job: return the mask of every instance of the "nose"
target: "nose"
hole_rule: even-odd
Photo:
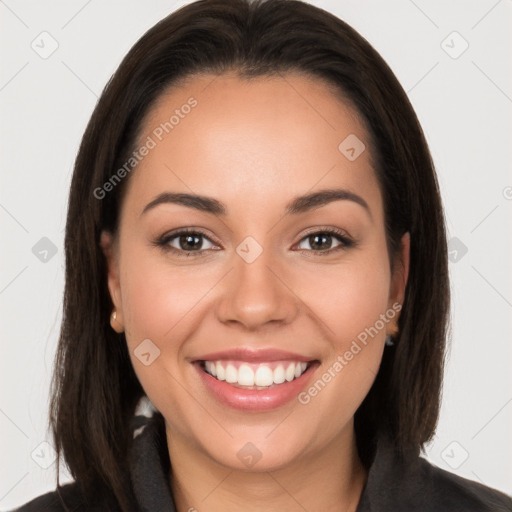
[[[222,293],[217,309],[217,319],[224,323],[239,323],[247,330],[253,331],[261,328],[270,323],[287,324],[293,321],[299,311],[300,301],[293,289],[293,283],[287,282],[286,273],[282,271],[282,265],[278,265],[270,250],[264,250],[254,261],[249,262],[235,253],[233,259],[234,267],[224,281]]]

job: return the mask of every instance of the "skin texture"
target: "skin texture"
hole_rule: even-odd
[[[122,206],[118,237],[103,232],[101,242],[109,266],[108,285],[118,315],[111,327],[125,333],[134,369],[149,398],[166,420],[167,438],[173,469],[171,484],[179,511],[291,510],[355,510],[366,478],[355,447],[353,415],[371,387],[380,364],[387,334],[396,334],[398,314],[306,405],[296,400],[266,412],[242,411],[222,405],[208,393],[190,361],[205,353],[238,347],[286,349],[321,361],[308,384],[314,383],[351,345],[352,341],[396,303],[403,303],[409,263],[409,234],[404,235],[393,276],[386,245],[382,196],[371,163],[371,148],[367,133],[355,112],[320,80],[293,73],[280,76],[243,80],[233,74],[196,76],[161,96],[143,123],[140,142],[193,96],[198,105],[139,163],[131,176]],[[299,215],[285,215],[284,206],[296,196],[332,187],[344,188],[364,198],[372,214],[355,202],[341,199]],[[145,206],[163,191],[194,193],[214,197],[227,205],[227,216],[214,215],[176,204],[161,204],[141,215]],[[207,233],[195,253],[180,257],[151,243],[168,232],[189,226]],[[356,242],[354,246],[334,250],[342,243],[334,237],[318,249],[307,235],[337,227]],[[337,147],[351,133],[366,144],[366,150],[352,162]],[[160,349],[160,356],[145,367],[133,352],[148,337]],[[254,238],[264,251],[249,264],[235,250],[248,235]],[[249,469],[236,454],[249,441],[261,452],[261,459]],[[179,236],[168,243],[180,251]]]

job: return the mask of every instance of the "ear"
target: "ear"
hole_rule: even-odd
[[[100,239],[100,245],[106,260],[108,271],[107,282],[110,296],[115,308],[116,318],[110,317],[110,323],[112,327],[116,332],[120,333],[124,331],[124,322],[123,318],[120,285],[119,275],[118,252],[117,245],[112,233],[106,231],[102,231]]]
[[[391,277],[390,294],[388,305],[388,308],[392,308],[396,310],[392,305],[398,303],[402,307],[405,296],[405,291],[409,273],[410,255],[410,233],[406,232],[402,237],[399,250],[395,257],[393,272]],[[393,320],[388,323],[388,330],[387,334],[392,335],[396,335],[398,332],[398,319],[400,315],[398,311]]]

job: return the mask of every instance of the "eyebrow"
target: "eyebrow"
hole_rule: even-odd
[[[370,208],[365,200],[357,194],[344,189],[324,189],[316,192],[296,197],[285,206],[285,214],[297,215],[319,208],[337,200],[346,200],[351,201],[363,207],[371,218],[373,218]],[[227,215],[227,208],[225,204],[214,198],[206,196],[184,193],[165,192],[160,194],[144,207],[141,216],[158,205],[170,203],[177,204],[216,215],[224,216]]]

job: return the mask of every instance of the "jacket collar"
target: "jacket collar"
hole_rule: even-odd
[[[417,510],[417,504],[422,502],[422,496],[425,491],[425,487],[422,483],[421,472],[426,463],[423,459],[412,453],[407,454],[401,460],[393,444],[388,437],[381,435],[378,439],[374,459],[369,469],[367,481],[362,493],[356,512],[394,512],[406,510]]]
[[[163,511],[176,512],[176,507],[172,495],[169,479],[169,469],[170,469],[164,419],[160,412],[155,412],[152,417],[142,416],[135,416],[132,421],[132,426],[134,434],[134,438],[130,456],[130,472],[134,493],[138,502],[140,512],[150,512]]]

